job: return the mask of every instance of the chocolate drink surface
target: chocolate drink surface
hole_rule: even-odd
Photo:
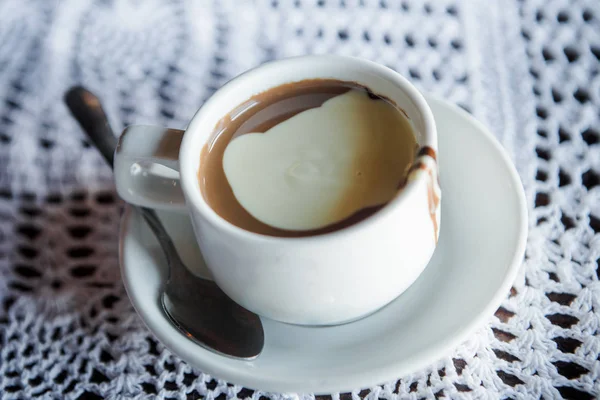
[[[384,207],[404,186],[407,174],[415,159],[417,145],[412,125],[403,111],[386,99],[355,83],[326,79],[314,79],[281,85],[254,96],[238,106],[220,120],[214,130],[213,137],[202,150],[198,179],[202,194],[209,206],[223,219],[245,230],[269,236],[290,237],[312,236],[340,230],[364,220]]]

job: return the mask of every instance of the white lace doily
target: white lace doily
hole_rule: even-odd
[[[117,258],[118,223],[122,205],[115,197],[110,171],[88,143],[62,103],[63,92],[73,84],[82,83],[100,95],[115,128],[138,122],[182,128],[205,98],[231,77],[266,60],[307,53],[336,53],[362,56],[389,66],[411,79],[421,89],[444,97],[466,108],[495,132],[517,164],[530,205],[530,233],[524,266],[505,302],[488,324],[452,353],[430,367],[382,385],[331,396],[335,399],[460,398],[594,398],[600,391],[600,9],[599,0],[221,0],[0,0],[0,398],[5,399],[111,399],[134,398],[185,399],[260,399],[315,398],[311,395],[261,393],[211,378],[170,354],[144,327],[127,298],[120,279]]]

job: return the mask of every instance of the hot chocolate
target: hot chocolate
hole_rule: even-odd
[[[387,204],[405,184],[406,178],[416,156],[417,145],[412,125],[404,112],[387,99],[356,83],[325,79],[316,79],[291,83],[276,87],[254,96],[241,104],[220,120],[215,129],[213,137],[203,149],[198,177],[203,197],[215,212],[230,223],[251,232],[272,236],[290,237],[313,236],[342,229],[368,218]]]

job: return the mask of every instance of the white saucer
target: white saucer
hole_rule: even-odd
[[[408,290],[389,305],[369,317],[346,325],[321,328],[294,326],[263,319],[266,337],[264,352],[255,361],[237,361],[208,351],[188,340],[169,323],[159,304],[159,290],[165,276],[165,262],[157,242],[138,214],[129,211],[123,217],[120,239],[120,251],[122,274],[128,294],[135,308],[148,327],[171,351],[202,371],[214,376],[249,388],[280,392],[326,393],[352,390],[390,381],[424,367],[447,354],[487,320],[508,293],[523,258],[527,232],[527,213],[524,193],[516,171],[498,142],[482,125],[465,112],[447,102],[427,97],[438,125],[440,170],[443,192],[441,233],[438,247],[427,269]],[[202,263],[187,216],[162,213],[161,218],[174,239],[186,265],[196,268]]]

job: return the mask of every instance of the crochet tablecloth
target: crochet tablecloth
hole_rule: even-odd
[[[410,79],[422,90],[442,96],[471,112],[497,135],[517,166],[527,194],[530,233],[524,262],[517,280],[494,316],[463,344],[427,368],[380,385],[331,396],[335,399],[458,398],[594,398],[600,391],[600,143],[600,2],[596,0],[256,0],[145,0],[1,0],[0,5],[0,399],[98,399],[145,398],[176,399],[315,398],[310,394],[263,393],[210,377],[174,356],[146,329],[129,302],[120,279],[117,256],[118,227],[122,204],[116,197],[109,168],[84,137],[61,101],[68,86],[84,83],[101,97],[115,129],[133,123],[154,123],[181,129],[206,98],[227,80],[249,68],[272,59],[307,53],[333,53],[361,56],[389,66]]]

